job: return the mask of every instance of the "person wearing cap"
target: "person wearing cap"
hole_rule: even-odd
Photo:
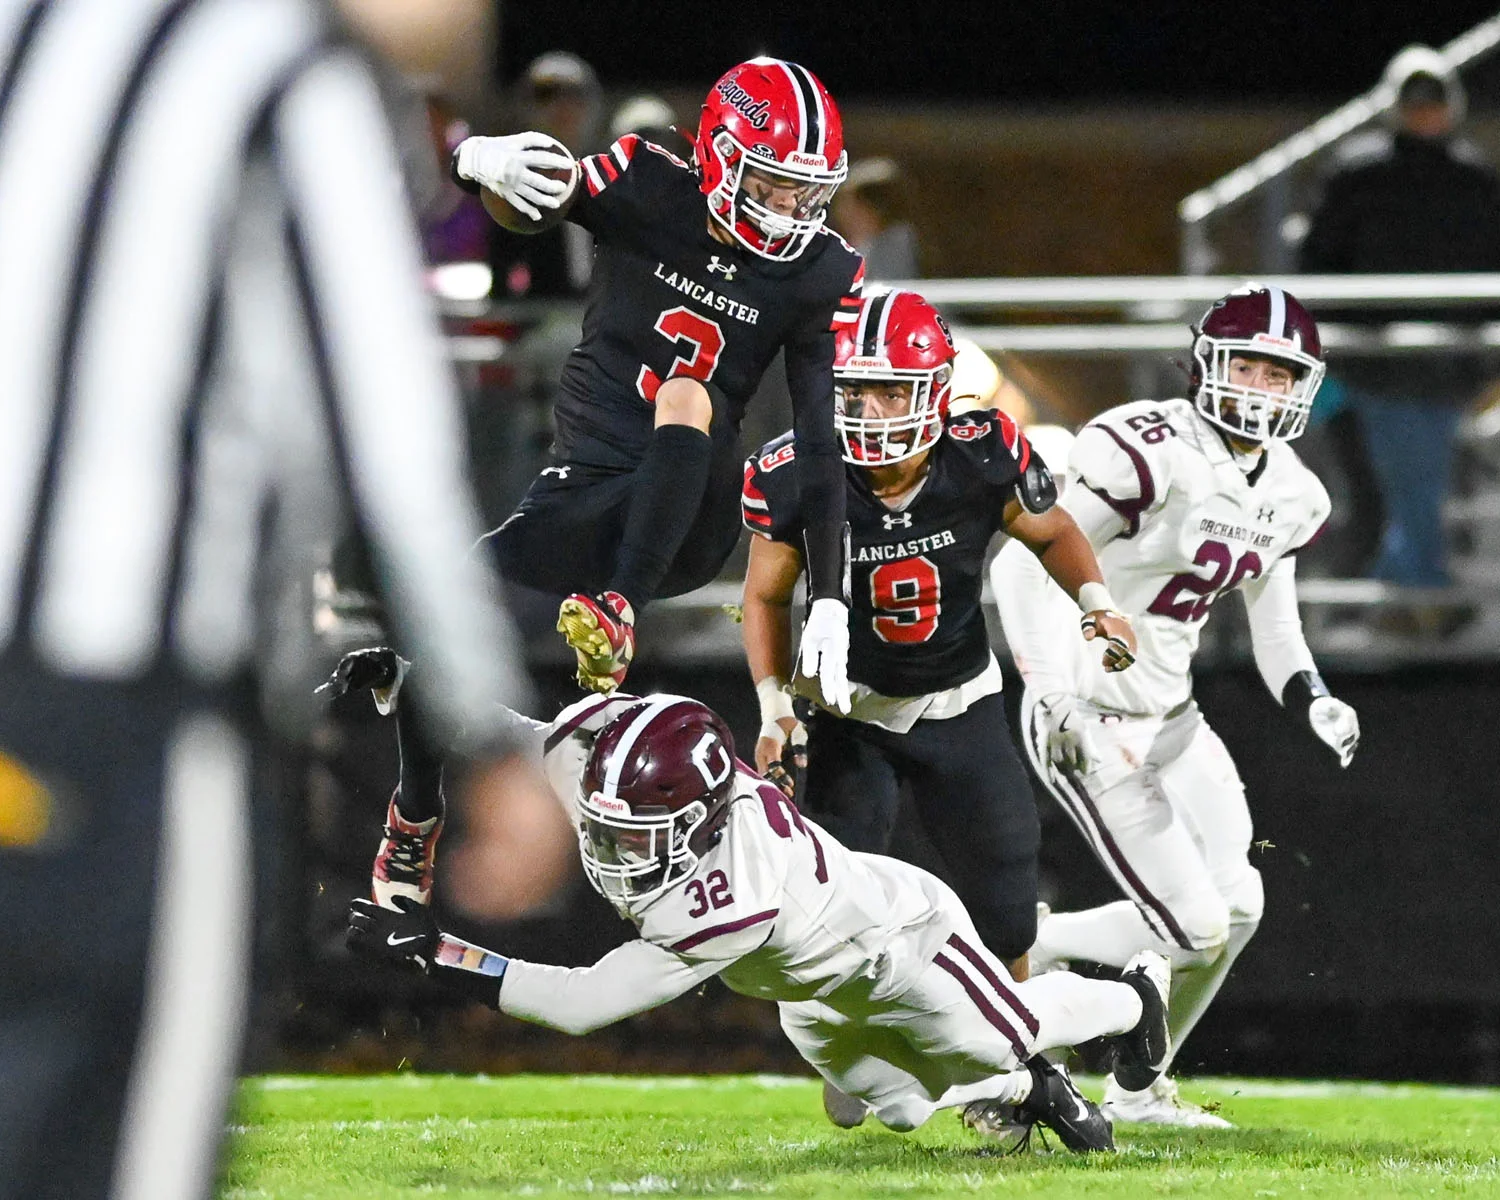
[[[834,225],[865,256],[867,273],[872,280],[914,279],[920,275],[916,234],[910,223],[903,219],[902,175],[898,164],[890,158],[880,157],[856,162],[851,165],[848,180],[834,202]]]
[[[1385,128],[1353,136],[1340,149],[1300,251],[1300,269],[1306,273],[1414,273],[1500,270],[1500,176],[1458,132],[1466,110],[1463,88],[1441,53],[1416,45],[1403,51],[1388,65],[1384,80],[1393,97]],[[1491,372],[1488,360],[1472,353],[1345,359],[1337,367],[1364,436],[1385,513],[1385,527],[1371,575],[1392,584],[1442,588],[1450,583],[1440,509],[1448,490],[1455,436],[1463,411]],[[1380,313],[1380,320],[1474,320],[1474,311],[1428,306]],[[1457,611],[1425,609],[1406,612],[1400,631],[1440,630]]]

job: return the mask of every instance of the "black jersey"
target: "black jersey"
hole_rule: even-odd
[[[847,513],[851,532],[850,679],[891,697],[921,696],[955,687],[982,673],[990,659],[990,644],[980,603],[987,544],[1003,524],[1003,511],[1036,453],[1009,417],[994,410],[949,417],[944,434],[932,449],[928,473],[916,493],[898,511],[888,507],[870,491],[865,468],[846,464]],[[794,471],[784,469],[796,456],[793,434],[787,432],[747,460],[742,497],[743,522],[752,532],[800,547],[804,518]]]
[[[661,381],[676,373],[715,385],[727,400],[731,427],[737,432],[747,403],[766,369],[783,346],[798,438],[819,454],[838,454],[832,422],[833,329],[856,319],[863,276],[863,259],[837,235],[824,229],[798,258],[780,264],[737,246],[724,245],[709,235],[706,203],[696,172],[666,149],[629,134],[604,153],[581,160],[582,180],[568,217],[595,235],[596,255],[581,340],[565,365],[556,413],[558,456],[608,467],[631,468],[640,460],[653,429],[652,402]]]

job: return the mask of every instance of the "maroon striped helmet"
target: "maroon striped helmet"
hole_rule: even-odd
[[[1213,303],[1194,330],[1192,378],[1189,394],[1203,417],[1238,439],[1254,443],[1294,439],[1305,430],[1314,397],[1326,372],[1316,321],[1296,298],[1275,285],[1248,284]],[[1267,389],[1244,376],[1247,368],[1262,360],[1288,368],[1291,377],[1284,390]]]
[[[586,874],[595,889],[618,908],[651,900],[692,874],[701,855],[715,844],[723,828],[734,787],[735,761],[733,738],[724,720],[700,702],[674,695],[655,695],[625,709],[598,733],[580,782],[580,851]]]

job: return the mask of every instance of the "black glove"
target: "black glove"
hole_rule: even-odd
[[[351,904],[346,942],[351,952],[400,967],[431,974],[440,931],[429,908],[406,896],[396,896],[393,901],[397,908],[387,908],[366,899],[356,899]]]
[[[350,692],[373,690],[376,694],[377,705],[383,713],[389,712],[395,701],[397,692],[409,666],[394,650],[388,647],[369,647],[351,651],[342,657],[327,681],[315,689],[315,694],[327,692],[331,696],[342,696]]]

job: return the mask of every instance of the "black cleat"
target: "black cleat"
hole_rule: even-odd
[[[1068,1149],[1077,1152],[1115,1150],[1111,1124],[1094,1103],[1080,1093],[1065,1071],[1038,1053],[1025,1062],[1033,1080],[1032,1093],[1016,1107],[1026,1117],[1051,1129]]]
[[[1113,1039],[1113,1058],[1112,1073],[1117,1084],[1129,1092],[1139,1092],[1151,1087],[1166,1068],[1171,1056],[1171,1039],[1168,1024],[1167,1004],[1170,978],[1170,963],[1163,955],[1144,950],[1129,961],[1122,975],[1122,981],[1136,990],[1141,999],[1143,1011],[1141,1019],[1132,1030]]]

